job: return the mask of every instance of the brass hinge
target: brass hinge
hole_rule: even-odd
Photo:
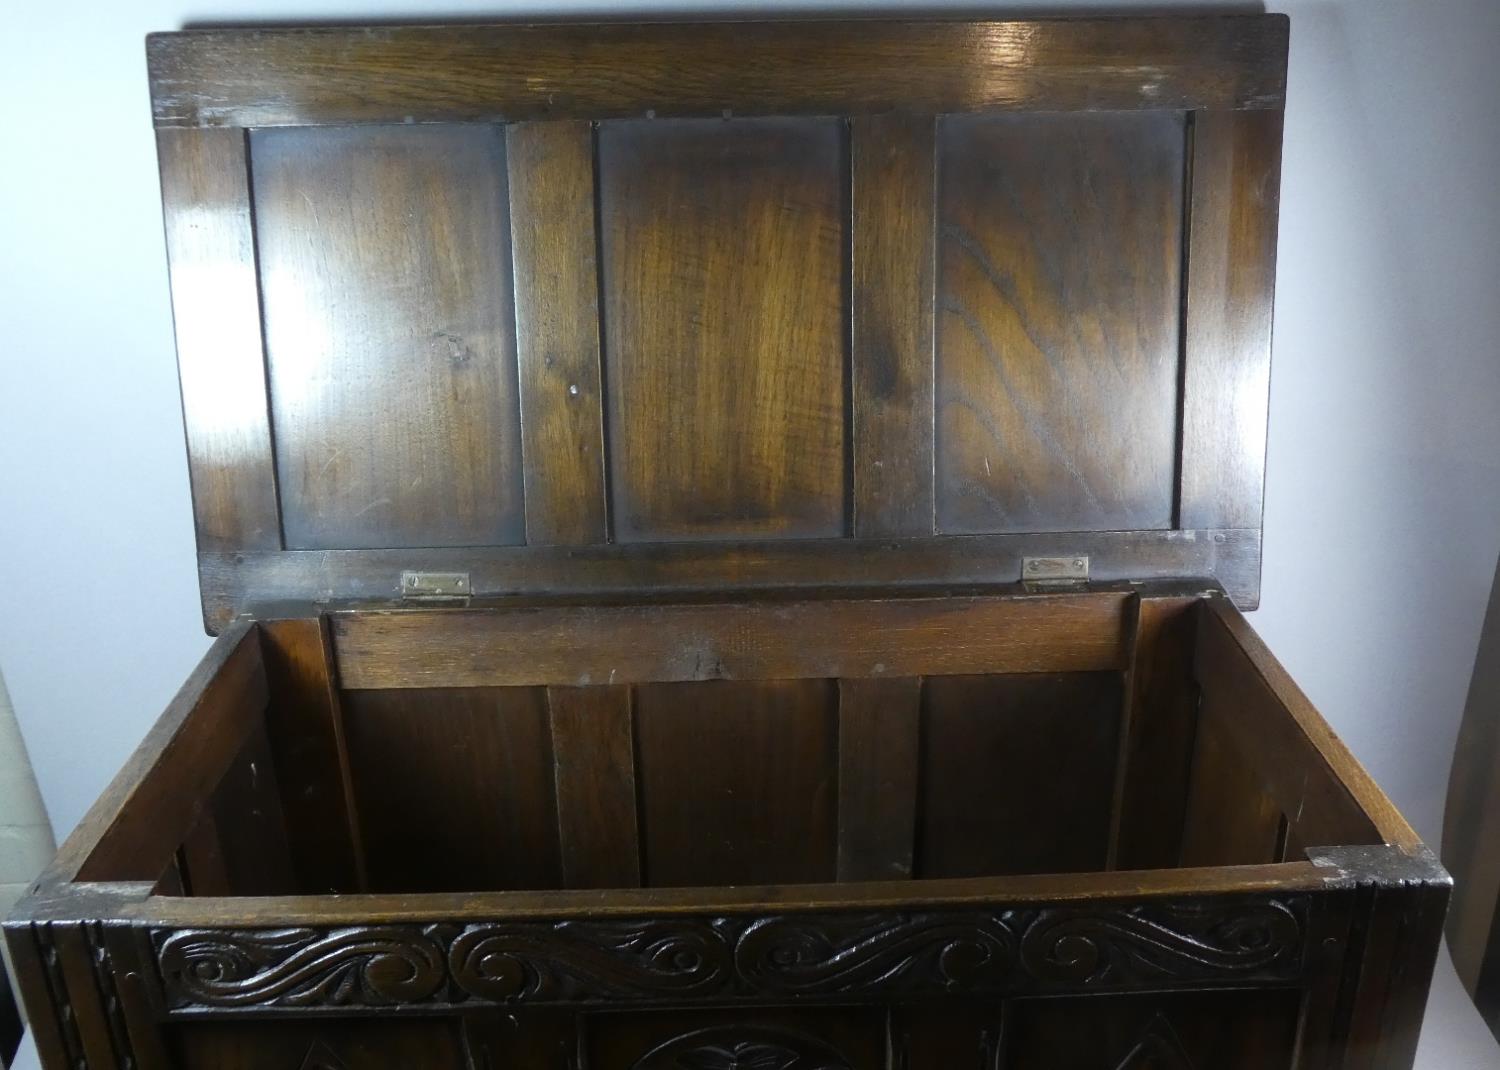
[[[1086,554],[1052,557],[1023,557],[1021,581],[1027,586],[1046,587],[1069,587],[1086,585],[1089,578],[1089,559]]]
[[[407,570],[402,572],[400,585],[403,601],[434,601],[443,602],[466,600],[472,596],[472,587],[469,572],[436,572]]]

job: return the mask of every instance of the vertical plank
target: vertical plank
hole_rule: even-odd
[[[919,722],[922,681],[914,677],[894,679],[844,679],[839,681],[838,757],[838,879],[842,881],[906,879],[912,876],[917,796]]]
[[[401,892],[542,889],[557,888],[561,879],[552,756],[543,688],[464,688],[345,692],[346,735],[372,891]]]
[[[174,322],[199,551],[279,550],[282,541],[270,424],[244,131],[239,129],[158,129],[157,133]]]
[[[76,1031],[64,1017],[63,1002],[66,993],[56,991],[53,963],[47,961],[53,950],[42,945],[42,926],[34,924],[7,924],[3,931],[19,992],[27,1013],[29,1031],[44,1067],[75,1067]]]
[[[563,884],[570,888],[638,887],[641,883],[631,691],[627,685],[582,687],[549,687],[547,695],[555,776]]]
[[[850,125],[852,279],[851,284],[852,345],[853,531],[859,537],[920,536],[933,534],[933,426],[935,227],[934,119],[930,116],[883,115],[855,117]]]
[[[240,756],[233,764],[214,793],[210,804],[230,895],[249,896],[296,894],[300,890],[294,869],[276,770],[264,724],[256,726],[246,741]],[[205,894],[195,886],[194,894]]]
[[[980,114],[944,117],[939,124],[939,263],[936,363],[936,526],[944,533],[1163,529],[1171,526],[1176,467],[1184,128],[1180,113]]]
[[[340,697],[333,674],[332,651],[326,621],[320,617],[263,621],[260,631],[271,696],[266,719],[281,790],[281,805],[291,832],[290,845],[299,885],[306,894],[343,893],[366,890],[368,885],[357,809],[354,804]]]
[[[201,814],[183,841],[179,859],[185,869],[186,889],[190,895],[213,897],[234,895],[234,889],[216,815],[210,805]]]
[[[110,960],[122,1026],[125,1031],[136,1070],[170,1070],[174,1065],[166,1049],[166,1039],[152,1003],[152,993],[146,979],[151,975],[142,952],[147,939],[143,931],[126,924],[111,924],[103,927],[102,938]]]
[[[1119,868],[1123,821],[1138,714],[1136,678],[1141,670],[1140,662],[1143,654],[1140,638],[1142,615],[1142,600],[1139,594],[1132,594],[1125,606],[1124,632],[1128,661],[1123,676],[1117,751],[1110,815],[1109,839],[1105,867],[1111,870]]]
[[[928,677],[923,687],[917,876],[954,877],[1077,872],[1102,869],[1107,855],[1120,721],[1121,673],[1103,672]]]
[[[1192,118],[1191,191],[1186,290],[1182,415],[1182,448],[1178,524],[1181,528],[1241,528],[1261,525],[1283,116],[1280,111],[1198,112]]]
[[[1121,800],[1116,864],[1121,869],[1170,868],[1178,863],[1189,785],[1198,700],[1192,676],[1194,641],[1194,599],[1144,599],[1141,603],[1135,655],[1130,673],[1132,709],[1126,772]]]
[[[837,806],[837,696],[832,680],[717,681],[644,685],[636,688],[636,721],[644,880],[650,887],[821,882],[836,876]]]
[[[622,541],[840,536],[846,533],[846,186],[843,127],[836,119],[615,121],[601,125],[598,140],[610,477],[615,538]]]
[[[504,133],[498,126],[447,124],[256,130],[251,136],[251,163],[271,400],[286,544],[296,550],[513,544],[524,541],[524,527]]]
[[[586,121],[511,124],[506,131],[515,282],[515,305],[527,543],[532,544],[587,544],[607,541],[603,417],[599,341],[593,129]]]
[[[94,954],[86,928],[87,923],[53,922],[47,926],[54,944],[69,1009],[81,1043],[86,1070],[114,1070],[122,1063],[116,1054],[110,1021],[96,977]]]

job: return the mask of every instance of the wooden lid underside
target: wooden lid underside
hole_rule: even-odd
[[[1256,601],[1286,21],[1269,16],[1198,19],[709,24],[221,31],[154,36],[149,44],[205,605],[209,627],[274,600],[395,599],[407,570],[469,572],[475,594],[1017,581],[1022,556],[1088,555],[1093,578],[1215,577],[1244,606]]]

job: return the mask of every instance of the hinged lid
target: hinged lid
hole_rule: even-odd
[[[1256,601],[1287,20],[1279,16],[1098,20],[643,24],[212,31],[153,36],[149,52],[207,622],[286,599],[400,599],[405,574],[466,573],[473,594],[1022,581],[1024,558],[1087,559],[1092,580],[1214,576],[1244,606]]]

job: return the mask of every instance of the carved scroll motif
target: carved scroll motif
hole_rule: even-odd
[[[434,936],[420,930],[400,927],[362,927],[324,931],[309,928],[242,932],[191,930],[175,932],[160,940],[157,951],[159,967],[174,1003],[225,1007],[248,1006],[376,1006],[423,1002],[433,997],[446,982],[443,950]]]
[[[486,925],[469,926],[454,940],[448,957],[456,985],[471,995],[497,1002],[524,1000],[561,1001],[636,996],[679,997],[723,990],[732,967],[728,943],[723,935],[706,922],[687,920],[607,924],[581,923]]]
[[[1061,909],[1042,912],[1027,928],[1021,942],[1021,955],[1027,972],[1038,980],[1084,987],[1162,980],[1251,976],[1293,966],[1300,961],[1302,927],[1295,913],[1282,902],[1268,901],[1249,906],[1185,904],[1106,911],[1095,908]]]
[[[617,922],[529,921],[420,929],[402,926],[254,931],[188,930],[157,933],[154,940],[169,1007],[457,1005],[464,1002],[591,1004],[643,1001],[747,1000],[952,993],[1015,994],[1122,989],[1199,981],[1293,980],[1301,974],[1306,900],[1299,899],[1138,905],[1067,906],[1037,910],[962,910],[880,915],[788,914],[709,919],[672,917]]]

